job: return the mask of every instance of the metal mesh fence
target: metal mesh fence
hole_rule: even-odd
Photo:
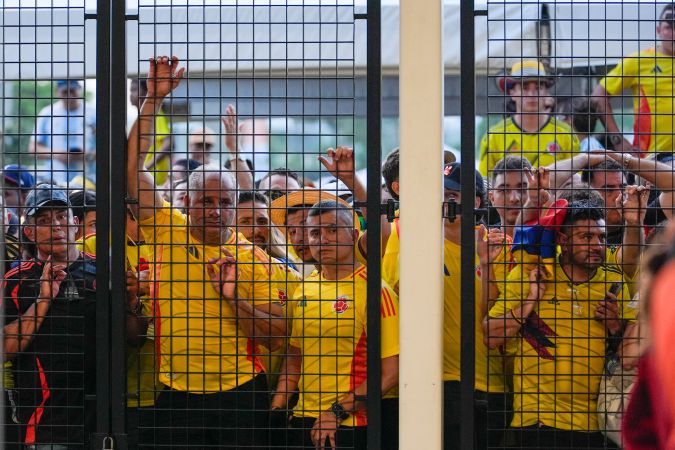
[[[4,263],[2,312],[4,345],[2,446],[9,449],[146,448],[398,448],[398,419],[425,420],[398,409],[400,250],[404,238],[399,221],[399,160],[398,140],[396,59],[397,5],[347,2],[139,2],[4,2],[0,8],[2,28],[2,134]],[[443,282],[443,448],[629,448],[646,435],[661,439],[658,427],[637,426],[627,403],[641,370],[659,368],[647,354],[646,303],[658,305],[664,291],[655,289],[670,255],[673,172],[673,4],[658,2],[505,2],[489,0],[475,4],[474,27],[458,27],[461,2],[446,2],[446,97],[443,184]],[[475,67],[460,66],[457,42],[475,47]],[[475,149],[475,161],[459,158],[458,145]],[[458,117],[469,101],[476,115]],[[462,282],[474,282],[472,297]]]
[[[672,16],[672,4],[652,2],[487,2],[487,78],[481,85],[488,94],[483,100],[483,133],[477,148],[478,169],[483,176],[476,193],[486,193],[483,238],[477,244],[491,264],[481,301],[486,348],[479,338],[476,343],[476,390],[487,397],[488,417],[475,428],[487,430],[487,446],[526,448],[614,448],[634,445],[634,431],[629,420],[623,434],[621,420],[636,379],[637,360],[646,347],[639,299],[644,300],[654,269],[654,254],[663,244],[659,237],[672,187]]]

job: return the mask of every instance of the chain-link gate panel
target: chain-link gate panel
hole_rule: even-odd
[[[485,17],[477,19],[477,27],[486,35],[484,56],[477,61],[479,85],[476,155],[478,170],[475,192],[486,207],[478,226],[477,255],[489,268],[481,302],[483,345],[476,343],[476,390],[487,399],[487,416],[475,427],[486,432],[480,448],[628,448],[642,432],[630,419],[629,394],[635,387],[638,359],[647,347],[641,305],[650,301],[649,287],[662,262],[663,234],[672,186],[673,84],[672,3],[652,2],[487,2]]]
[[[385,284],[371,293],[380,265],[367,270],[367,251],[378,252],[380,239],[379,118],[367,120],[365,107],[367,31],[365,13],[351,3],[239,4],[140,2],[129,4],[99,1],[97,5],[71,2],[48,6],[21,3],[3,5],[3,187],[8,225],[4,307],[6,420],[3,425],[6,448],[314,448],[318,443],[346,448],[366,448],[366,440],[393,449],[397,438],[398,302],[396,292]],[[366,157],[366,123],[378,133],[368,137],[374,156]],[[379,95],[379,66],[368,86]],[[366,189],[366,163],[376,185]],[[366,232],[367,207],[376,210]],[[379,377],[365,384],[369,372]]]

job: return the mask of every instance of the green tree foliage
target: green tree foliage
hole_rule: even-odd
[[[5,109],[6,114],[3,125],[4,164],[17,163],[29,165],[34,165],[34,158],[27,154],[28,145],[34,128],[37,115],[42,108],[56,101],[54,97],[52,83],[48,81],[20,81],[8,82],[5,87],[5,94],[7,98]]]

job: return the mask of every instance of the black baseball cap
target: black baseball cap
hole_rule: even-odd
[[[443,173],[444,175],[444,188],[447,189],[457,191],[461,191],[461,163],[454,162],[449,164],[445,165]],[[477,171],[475,171],[476,194],[481,196],[485,194],[485,187],[482,175]]]
[[[57,207],[70,208],[70,203],[66,191],[57,186],[49,184],[41,184],[30,191],[27,196],[24,207],[25,209],[25,215],[28,217],[34,216],[41,208],[48,207]]]

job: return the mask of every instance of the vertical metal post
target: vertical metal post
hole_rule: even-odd
[[[96,435],[92,441],[92,448],[100,442],[106,436],[110,434],[110,417],[111,413],[110,402],[110,339],[111,335],[109,307],[110,303],[110,261],[108,256],[110,249],[108,234],[111,224],[109,212],[110,208],[110,129],[109,125],[111,117],[110,110],[110,0],[98,0],[96,23],[97,30],[96,95],[96,115],[97,119],[96,140],[97,218],[98,237],[96,245],[97,258],[96,331]]]
[[[474,435],[474,390],[475,368],[475,240],[473,203],[475,196],[475,101],[474,0],[464,0],[460,3],[461,51],[460,57],[461,69],[461,159],[462,163],[461,196],[463,206],[461,216],[461,284],[462,288],[461,309],[461,339],[460,368],[461,384],[460,401],[461,407],[460,436],[461,448],[473,449]]]
[[[381,190],[381,43],[381,0],[368,0],[367,9],[367,188],[367,253],[369,257],[367,263],[368,280],[367,293],[368,304],[367,315],[367,331],[369,338],[367,342],[367,357],[368,377],[367,392],[368,426],[367,440],[368,448],[377,449],[381,448],[381,343],[380,339],[381,331],[380,301],[381,295],[381,239],[380,218]]]
[[[115,65],[111,67],[110,103],[111,111],[116,111],[110,117],[110,172],[117,175],[110,178],[110,205],[111,243],[110,247],[111,269],[111,329],[116,331],[111,335],[111,432],[115,440],[115,449],[126,450],[125,418],[126,402],[126,243],[126,160],[125,156],[126,136],[126,17],[126,1],[111,1],[111,37],[110,56]]]
[[[400,221],[402,230],[400,238],[400,384],[400,449],[442,449],[443,402],[442,365],[443,341],[443,232],[442,209],[443,87],[443,0],[400,0],[400,196],[401,206]]]

